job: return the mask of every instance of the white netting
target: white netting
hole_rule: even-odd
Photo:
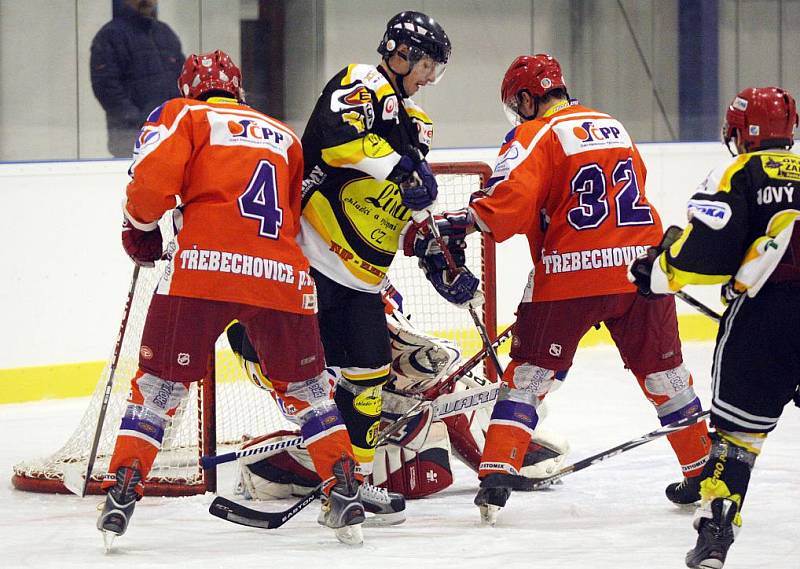
[[[187,403],[179,409],[165,433],[162,449],[157,457],[146,486],[148,493],[184,494],[206,491],[206,483],[198,464],[203,433],[216,432],[217,453],[229,451],[247,435],[259,435],[290,426],[281,415],[269,394],[253,385],[238,365],[223,334],[217,342],[216,351],[214,406],[203,402],[203,390],[193,385]],[[414,258],[406,258],[399,252],[390,272],[390,278],[403,295],[405,312],[412,314],[412,321],[422,330],[456,340],[461,345],[466,357],[478,350],[480,343],[468,312],[454,308],[438,296],[425,279]],[[150,298],[163,269],[163,263],[153,269],[141,269],[120,354],[93,473],[92,482],[98,482],[107,469],[132,378],[137,368],[139,346]],[[60,450],[43,459],[16,464],[14,483],[20,489],[51,492],[64,491],[62,482],[65,469],[85,468],[97,424],[112,359],[109,358],[86,411],[77,428]],[[440,186],[438,209],[463,208],[472,192],[480,188],[481,177],[474,173],[437,174]],[[469,236],[467,252],[468,265],[476,275],[482,275],[482,246],[480,234]],[[165,236],[171,232],[171,224],[161,222]],[[97,484],[92,484],[89,491],[97,491]]]

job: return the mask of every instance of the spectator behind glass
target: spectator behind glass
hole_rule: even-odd
[[[93,92],[107,114],[108,148],[114,157],[130,157],[139,128],[150,111],[168,99],[178,97],[177,81],[184,59],[179,38],[168,25],[157,20],[157,0],[123,0],[113,19],[102,27],[92,41],[90,65]]]

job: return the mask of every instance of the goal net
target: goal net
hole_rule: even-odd
[[[191,388],[190,396],[178,410],[165,432],[162,447],[144,487],[147,495],[189,495],[216,490],[216,471],[200,469],[199,458],[233,450],[243,439],[294,426],[283,418],[270,395],[250,382],[236,360],[224,334],[217,341],[215,354],[206,377]],[[136,373],[141,336],[152,292],[164,269],[164,262],[151,269],[141,269],[130,308],[93,471],[87,489],[88,494],[99,494],[101,480],[107,469],[121,419],[124,412],[131,379]],[[416,258],[404,256],[400,250],[389,272],[389,279],[403,297],[404,310],[420,330],[459,342],[465,359],[481,349],[481,342],[468,311],[456,308],[439,297],[418,267]],[[49,456],[15,465],[12,483],[19,490],[53,493],[69,493],[64,484],[64,473],[86,468],[112,364],[113,357],[108,360],[80,423],[60,449]],[[439,185],[438,210],[458,209],[467,205],[471,193],[481,188],[492,172],[486,164],[479,162],[431,164]],[[490,335],[494,337],[496,330],[494,244],[479,232],[467,237],[467,266],[480,278],[485,300],[482,315]],[[161,222],[166,241],[172,225]],[[487,366],[486,374],[492,377],[492,370]]]

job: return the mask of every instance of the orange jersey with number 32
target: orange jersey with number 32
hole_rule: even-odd
[[[499,242],[517,234],[526,234],[534,264],[533,290],[526,291],[526,301],[545,301],[634,292],[636,288],[626,279],[627,265],[648,246],[659,243],[662,233],[661,222],[655,209],[647,202],[644,192],[646,169],[638,151],[623,125],[613,117],[579,105],[558,105],[542,118],[526,122],[510,132],[502,147],[493,173],[484,192],[478,194],[471,205],[483,226],[488,228]]]
[[[289,127],[232,99],[212,98],[207,101],[179,98],[168,101],[151,113],[140,132],[131,169],[132,179],[127,188],[127,212],[141,223],[152,222],[181,203],[182,225],[176,239],[177,249],[158,286],[157,293],[239,303],[297,313],[315,313],[316,299],[313,281],[308,274],[308,261],[295,241],[299,228],[303,158],[300,140]]]

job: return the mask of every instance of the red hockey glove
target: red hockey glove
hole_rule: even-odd
[[[157,222],[152,222],[153,229],[147,230],[138,229],[132,225],[128,218],[124,216],[122,228],[122,241],[123,247],[128,256],[138,265],[144,267],[153,267],[155,261],[160,259],[162,255],[162,236],[159,228]]]

